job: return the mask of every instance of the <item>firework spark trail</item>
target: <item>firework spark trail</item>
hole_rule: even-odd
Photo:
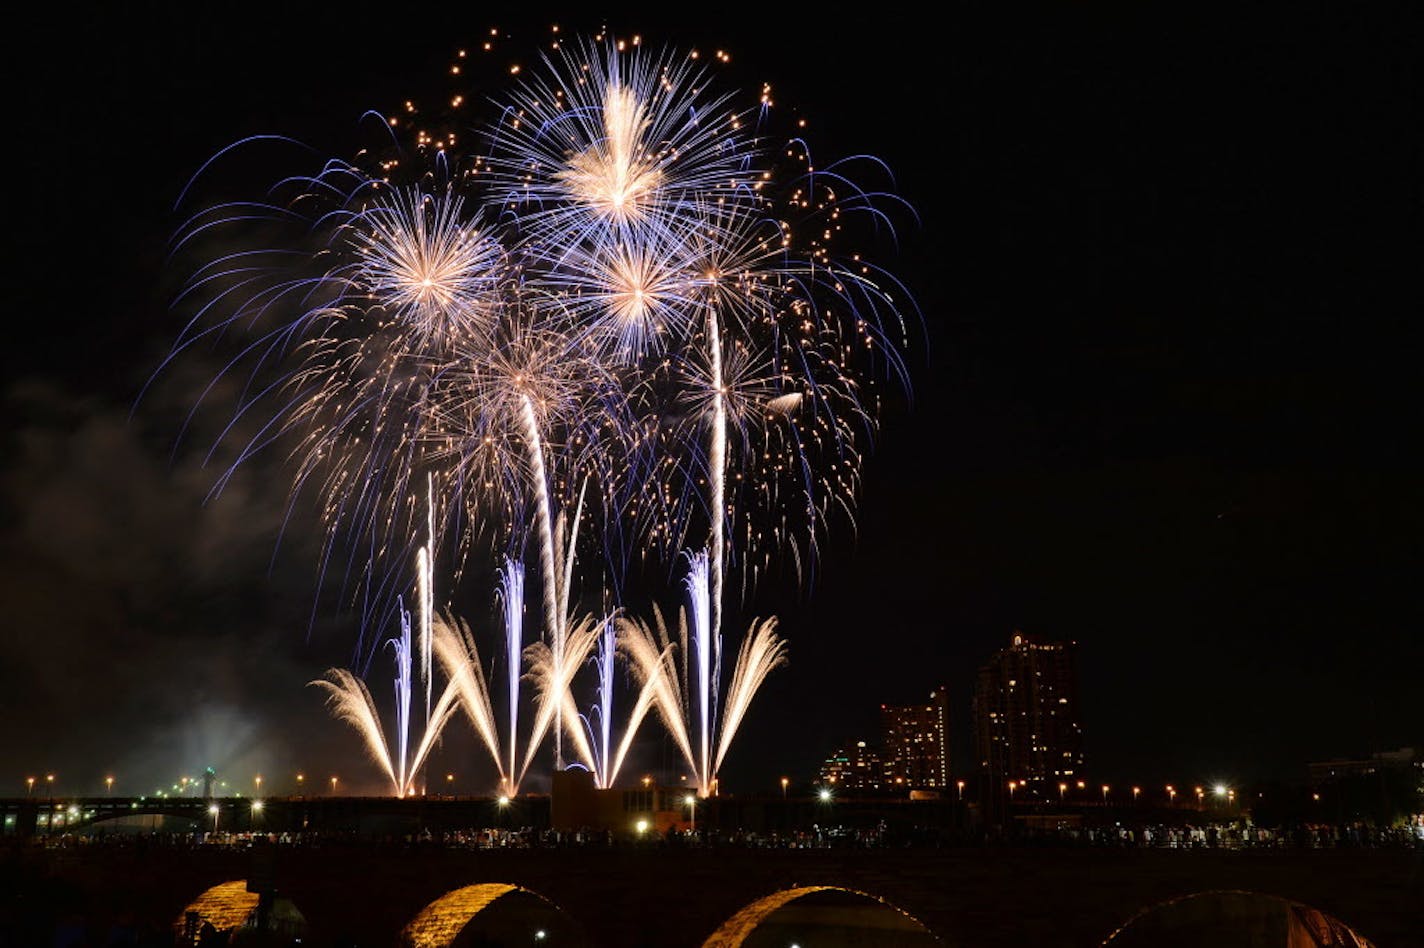
[[[593,769],[594,754],[580,721],[570,690],[573,679],[595,645],[602,624],[587,616],[568,629],[564,655],[557,661],[549,642],[533,642],[525,650],[526,677],[535,685],[536,698],[534,726],[526,748],[526,756],[518,777],[521,782],[550,726],[566,730],[582,763],[589,770]]]
[[[307,683],[326,691],[328,708],[336,718],[351,725],[362,738],[368,754],[380,767],[390,781],[395,796],[404,796],[412,790],[413,777],[397,774],[374,701],[364,681],[346,669],[330,668],[324,677]],[[419,770],[457,707],[457,685],[453,680],[437,701],[429,724],[424,731],[421,742],[405,774],[412,775]]]
[[[327,705],[334,717],[352,726],[362,738],[366,750],[371,759],[381,767],[398,796],[403,795],[403,785],[393,766],[389,750],[374,702],[364,682],[346,669],[332,668],[327,671],[325,678],[313,680],[307,685],[318,687],[327,693]]]
[[[499,575],[498,596],[501,602],[506,641],[508,704],[507,744],[508,768],[504,773],[507,794],[517,794],[517,785],[510,783],[516,772],[516,753],[521,670],[521,662],[523,654],[522,633],[524,598],[524,566],[509,557],[505,557],[504,566]]]
[[[400,637],[389,642],[395,650],[397,659],[397,674],[395,683],[397,739],[398,743],[398,760],[397,773],[399,786],[405,786],[408,782],[406,769],[410,731],[410,711],[412,684],[412,650],[411,617],[403,602],[398,600],[399,619],[401,630]]]
[[[770,672],[786,662],[785,641],[775,634],[777,619],[773,617],[762,621],[754,620],[740,649],[729,687],[721,718],[719,739],[712,772],[714,779],[743,720],[753,698]]]
[[[604,618],[603,628],[598,641],[598,650],[593,659],[597,674],[597,698],[593,713],[596,718],[596,724],[586,723],[592,733],[595,755],[595,776],[598,787],[607,788],[611,761],[611,744],[610,737],[613,714],[614,692],[614,674],[616,642],[616,629],[614,617]]]
[[[699,727],[698,738],[700,752],[696,772],[700,788],[704,790],[710,785],[710,759],[713,719],[715,708],[713,693],[716,685],[713,672],[713,654],[716,647],[711,625],[711,605],[708,584],[708,555],[705,550],[689,556],[689,568],[684,584],[688,594],[690,620],[682,623],[684,653],[696,658],[696,692]]]
[[[692,747],[684,702],[683,691],[679,683],[686,675],[679,676],[674,646],[669,638],[661,611],[654,605],[654,623],[653,627],[634,617],[619,617],[619,648],[631,667],[634,677],[640,684],[640,705],[645,699],[655,708],[693,774],[699,773],[697,756]]]
[[[450,682],[447,690],[453,692],[476,733],[485,746],[499,771],[501,786],[508,787],[511,793],[517,792],[518,780],[505,771],[491,699],[475,640],[467,624],[457,617],[436,615],[433,624],[434,650]]]

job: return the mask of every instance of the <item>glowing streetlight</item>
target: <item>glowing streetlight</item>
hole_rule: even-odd
[[[1104,784],[1101,788],[1103,801],[1104,805],[1108,804],[1107,803],[1107,797],[1110,789],[1109,785]]]
[[[251,809],[254,814],[259,814],[262,812],[264,805],[263,801],[259,800],[254,800],[251,804]]]
[[[688,807],[690,812],[690,830],[695,833],[695,807],[696,799],[694,795],[688,794],[685,798],[685,803]]]
[[[35,777],[31,776],[26,778],[27,786],[27,796],[31,796],[36,779]]]
[[[651,776],[647,775],[642,777],[642,785],[646,788],[650,786],[651,782]]]
[[[55,775],[51,773],[46,775],[47,789],[48,794],[52,797],[53,795]]]
[[[1223,784],[1219,784],[1214,787],[1214,794],[1219,797],[1224,797],[1228,795],[1228,788]]]
[[[509,797],[504,795],[498,796],[497,802],[500,807],[505,807],[509,805],[510,801]]]
[[[106,788],[106,792],[111,795],[115,778],[111,775],[105,777]]]
[[[1018,781],[1008,781],[1008,787],[1010,799],[1012,801],[1015,791],[1018,785]]]
[[[218,828],[218,823],[220,811],[220,807],[215,803],[208,807],[208,811],[213,816],[213,831],[216,832]]]
[[[330,777],[331,790],[333,797],[336,792],[338,782],[338,778],[335,776]]]
[[[788,794],[789,778],[785,776],[781,777],[780,782],[783,798],[785,800]]]
[[[260,792],[263,779],[261,775],[257,774],[254,779],[256,792]]]
[[[1175,787],[1171,785],[1167,785],[1166,790],[1169,796],[1169,803],[1174,804],[1176,792]]]
[[[1312,794],[1312,798],[1314,802],[1319,802],[1321,798],[1320,793],[1316,792]]]
[[[647,819],[640,819],[636,822],[635,827],[637,832],[640,836],[646,832],[649,825]]]
[[[832,798],[832,793],[829,787],[822,787],[818,793],[818,797],[821,802],[830,802]]]
[[[1060,802],[1064,802],[1066,791],[1069,785],[1065,782],[1059,782],[1058,787],[1060,798]]]
[[[963,779],[956,782],[958,798],[958,802],[962,802],[963,797],[963,793],[966,783]]]
[[[1137,786],[1132,787],[1132,791],[1134,803],[1136,803],[1141,792],[1141,788]]]
[[[1202,787],[1198,786],[1193,789],[1198,800],[1199,809],[1203,804],[1204,798],[1204,791]]]
[[[302,789],[304,784],[304,774],[298,773],[296,776],[297,787],[299,794]]]
[[[447,773],[446,777],[447,785],[447,793],[451,793],[453,791],[453,787],[454,773]]]

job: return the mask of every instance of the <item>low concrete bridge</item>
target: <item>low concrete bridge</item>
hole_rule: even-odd
[[[307,945],[391,945],[421,909],[451,890],[477,883],[508,883],[533,891],[567,913],[588,944],[605,948],[695,948],[738,910],[773,892],[795,886],[838,886],[875,895],[915,917],[949,946],[1096,945],[1142,908],[1202,890],[1249,890],[1296,900],[1336,917],[1381,948],[1424,946],[1424,853],[1402,849],[1152,850],[1081,848],[752,849],[739,847],[685,848],[651,843],[592,848],[467,850],[359,842],[244,848],[204,845],[184,848],[133,842],[50,847],[15,841],[5,853],[6,885],[30,892],[31,910],[46,904],[35,892],[64,891],[70,912],[77,906],[101,932],[109,917],[128,916],[172,922],[201,892],[222,883],[262,876],[299,909],[309,923]]]

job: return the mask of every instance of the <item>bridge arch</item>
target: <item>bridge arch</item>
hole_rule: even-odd
[[[189,903],[173,922],[173,929],[182,944],[192,943],[183,939],[193,939],[206,922],[220,933],[232,932],[252,924],[259,909],[260,897],[258,893],[248,891],[247,879],[237,879],[211,886]],[[265,921],[269,930],[295,935],[302,934],[307,921],[288,899],[279,898],[274,900]]]
[[[922,922],[890,902],[869,893],[838,886],[810,885],[779,890],[754,901],[731,916],[703,943],[702,948],[760,948],[793,944],[850,945],[871,943],[888,948],[928,948],[944,944]]]
[[[558,905],[536,892],[510,883],[478,883],[451,890],[425,906],[401,931],[398,943],[403,948],[447,948],[460,944],[472,934],[497,943],[541,944],[575,946],[587,944],[581,929]]]
[[[1146,948],[1152,946],[1187,944],[1209,944],[1223,948],[1373,948],[1373,944],[1345,923],[1313,907],[1278,896],[1243,890],[1207,890],[1156,903],[1136,913],[1104,940],[1102,948]]]

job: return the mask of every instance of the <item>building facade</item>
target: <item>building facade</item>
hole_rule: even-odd
[[[885,789],[885,774],[884,765],[876,748],[867,745],[866,741],[859,741],[847,749],[838,750],[826,760],[820,768],[819,781],[824,785],[830,785],[840,790],[856,792],[875,792]]]
[[[1082,779],[1084,766],[1083,737],[1080,716],[1075,642],[1038,642],[1016,631],[1009,647],[998,652],[978,671],[972,709],[976,751],[981,769],[992,787],[1005,787],[1010,780],[1030,793],[1042,794],[1059,783]]]
[[[890,790],[944,790],[949,786],[950,762],[947,740],[948,726],[948,710],[947,689],[943,685],[930,693],[929,701],[920,704],[902,705],[882,705],[881,712],[883,738],[881,752],[884,763],[885,785]]]

